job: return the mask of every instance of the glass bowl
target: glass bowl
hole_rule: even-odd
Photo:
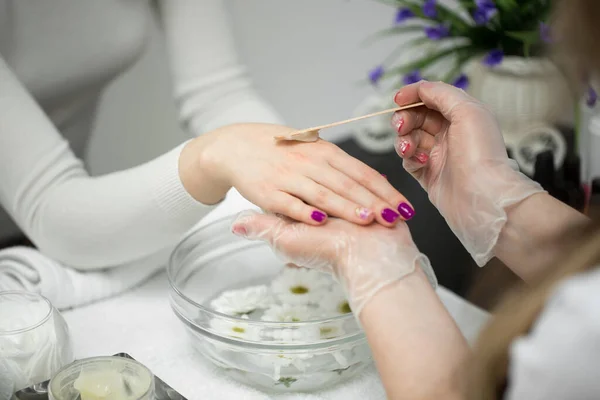
[[[8,371],[8,377],[3,375],[2,379],[7,379],[9,384],[12,388],[13,392],[49,379],[65,365],[73,361],[73,353],[67,324],[61,315],[46,298],[36,293],[21,291],[2,291],[0,297],[0,369]]]
[[[78,360],[60,370],[51,380],[48,388],[49,400],[77,400],[109,398],[128,400],[154,400],[154,376],[148,368],[134,360],[122,357],[108,356],[103,356]]]
[[[173,251],[167,268],[171,289],[171,305],[176,315],[183,323],[190,337],[192,346],[232,378],[255,387],[272,391],[310,391],[331,386],[355,375],[373,362],[364,334],[351,313],[328,318],[299,322],[269,322],[247,319],[218,312],[210,306],[211,301],[226,291],[268,283],[285,268],[266,244],[259,242],[252,242],[234,235],[231,231],[232,217],[228,217],[191,231]]]

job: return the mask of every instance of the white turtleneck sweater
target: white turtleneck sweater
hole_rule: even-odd
[[[178,104],[181,123],[195,136],[230,123],[246,121],[279,122],[279,117],[255,92],[236,55],[222,0],[160,0],[155,7],[148,0],[48,0],[40,1],[0,0],[0,203],[20,228],[46,254],[68,265],[79,268],[99,268],[119,265],[143,258],[169,246],[212,208],[195,202],[184,189],[178,176],[178,159],[181,146],[143,165],[98,177],[90,177],[80,158],[90,133],[100,96],[108,83],[134,63],[144,50],[152,13],[158,13],[167,43],[174,84],[174,99]],[[8,219],[0,214],[0,238],[18,232]]]

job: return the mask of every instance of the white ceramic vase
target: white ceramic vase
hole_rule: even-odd
[[[525,173],[532,174],[536,154],[546,149],[555,151],[555,162],[557,167],[561,166],[566,152],[566,145],[563,137],[555,126],[569,115],[573,108],[573,95],[563,74],[550,60],[543,58],[506,57],[500,65],[490,68],[476,61],[468,67],[470,82],[469,93],[490,106],[498,118],[507,148],[511,149],[515,159]]]

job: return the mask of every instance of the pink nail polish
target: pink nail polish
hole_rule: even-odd
[[[398,144],[397,150],[398,150],[401,156],[404,156],[406,152],[410,149],[410,143],[408,140],[402,139]]]
[[[244,226],[238,225],[237,225],[232,228],[232,233],[233,233],[238,236],[246,237],[247,235],[247,231]]]
[[[393,129],[394,128],[399,134],[404,123],[404,119],[397,113],[395,113],[392,117],[391,121]]]
[[[372,215],[372,211],[366,208],[362,207],[358,207],[355,211],[356,215],[361,219],[366,220]]]
[[[312,212],[311,217],[314,221],[319,222],[323,222],[326,218],[326,214],[322,212],[316,210]]]
[[[424,164],[428,161],[429,157],[429,155],[423,152],[420,152],[416,154],[415,157],[420,163]]]

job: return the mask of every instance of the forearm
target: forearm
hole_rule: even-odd
[[[390,399],[409,399],[413,400],[428,399],[461,399],[464,365],[470,351],[465,339],[441,302],[422,271],[418,267],[416,272],[381,290],[367,304],[361,314],[361,322],[365,330],[381,377]]]
[[[252,82],[237,54],[224,0],[161,0],[159,4],[159,12],[167,45],[173,77],[175,99],[178,105],[181,122],[193,136],[197,136],[224,126],[236,123],[248,122],[281,123],[281,118],[269,104],[261,98],[253,87]]]
[[[589,223],[589,219],[582,214],[545,193],[538,193],[507,209],[507,221],[500,234],[495,249],[495,255],[519,276],[526,281],[533,279],[555,260],[559,254],[563,251],[563,247],[567,242],[565,235],[569,228]]]
[[[69,156],[70,151],[66,148],[52,157],[39,159],[38,166],[44,174],[23,174],[23,184],[14,194],[14,203],[7,204],[15,219],[42,252],[70,266],[81,269],[98,268],[119,265],[151,254],[173,244],[190,228],[212,208],[197,201],[184,188],[178,172],[180,147],[138,167],[98,177],[89,177],[78,162]]]

